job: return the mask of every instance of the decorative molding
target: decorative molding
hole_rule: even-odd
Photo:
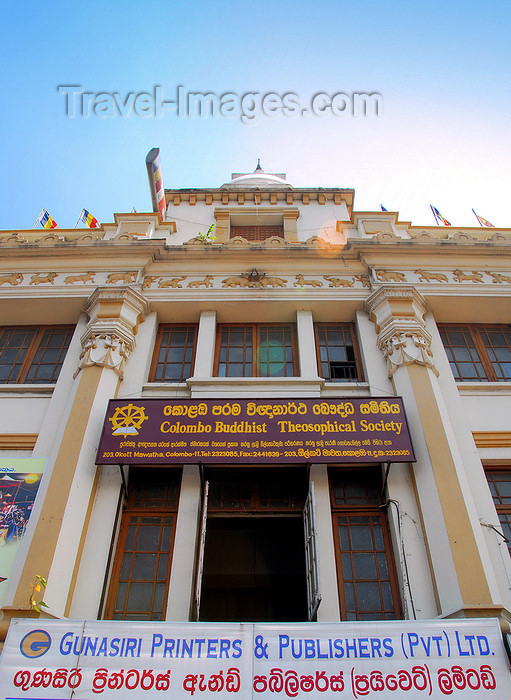
[[[289,242],[278,236],[272,236],[261,241],[258,241],[262,247],[271,248],[281,248],[286,246]]]
[[[478,448],[507,448],[511,447],[511,431],[473,431],[473,436],[475,443]]]
[[[169,279],[165,279],[162,277],[156,279],[159,279],[158,284],[158,288],[182,288],[181,282],[185,280],[187,276],[182,276]]]
[[[288,280],[278,277],[273,276],[267,277],[266,273],[260,274],[255,269],[250,273],[241,273],[240,275],[227,277],[221,281],[224,288],[237,288],[235,287],[248,288],[286,287]]]
[[[511,276],[502,274],[503,273],[485,271],[486,274],[492,278],[492,282],[496,284],[500,284],[505,283],[511,284]]]
[[[355,275],[353,279],[359,281],[362,285],[363,287],[370,288],[371,284],[371,281],[369,275],[361,274],[363,275]]]
[[[378,280],[384,282],[397,282],[401,283],[407,281],[405,276],[402,272],[390,271],[383,269],[376,269],[375,273]]]
[[[147,289],[152,287],[152,284],[160,279],[160,275],[146,275],[143,280],[142,289]]]
[[[38,435],[39,434],[10,433],[12,434],[0,434],[0,450],[31,450],[34,448]]]
[[[473,242],[479,240],[469,232],[465,232],[457,230],[457,231],[453,233],[448,237],[452,240],[458,242]]]
[[[213,287],[213,283],[214,277],[211,275],[206,275],[203,279],[199,280],[194,280],[190,281],[187,285],[188,288],[197,288],[201,286],[208,288]]]
[[[348,280],[327,275],[323,275],[323,278],[329,283],[328,287],[354,287],[355,278],[352,278],[352,280]]]
[[[401,238],[395,234],[392,230],[378,230],[374,232],[375,238],[377,242],[397,241]]]
[[[125,272],[120,272],[112,273],[108,274],[106,280],[106,284],[116,284],[117,282],[121,282],[124,284],[128,284],[135,283],[138,275],[138,271],[129,271]]]
[[[387,362],[389,378],[401,367],[415,364],[429,368],[438,376],[439,374],[433,363],[433,354],[431,350],[431,336],[427,330],[424,321],[426,306],[425,300],[414,287],[408,286],[396,287],[390,284],[383,284],[365,301],[365,308],[371,319],[375,323],[378,336],[377,343]]]
[[[10,284],[12,286],[18,286],[23,282],[24,278],[23,274],[19,273],[20,272],[16,272],[10,274],[0,275],[0,285],[6,284]]]
[[[135,346],[135,337],[138,325],[148,312],[148,303],[144,297],[130,287],[120,287],[116,288],[97,288],[88,300],[86,310],[90,319],[86,330],[81,339],[82,347],[79,366],[74,375],[76,377],[81,370],[92,366],[96,366],[112,369],[122,381],[125,363]]]
[[[32,285],[36,285],[49,283],[53,285],[55,279],[59,274],[55,272],[50,272],[46,274],[39,272],[32,275],[31,280],[29,284]]]
[[[413,241],[420,242],[429,243],[433,243],[438,241],[438,236],[429,231],[424,230],[416,233],[414,232],[410,232],[410,237]]]
[[[483,278],[482,273],[477,271],[473,271],[470,273],[466,273],[456,268],[453,272],[453,277],[456,282],[460,283],[464,281],[471,281],[477,283],[483,283]]]
[[[419,281],[424,282],[429,282],[433,281],[440,282],[448,282],[448,278],[445,274],[438,272],[431,272],[420,269],[415,270],[415,274],[419,276]]]
[[[318,280],[306,280],[303,275],[300,273],[295,276],[296,280],[293,287],[302,287],[306,286],[317,287],[322,287],[323,283]]]
[[[404,332],[396,331],[393,335],[382,342],[379,341],[379,346],[386,358],[389,371],[389,378],[392,377],[399,367],[414,364],[421,366],[429,367],[438,378],[439,374],[433,363],[433,355],[430,348],[431,342],[431,338],[430,334],[419,329],[412,332]]]
[[[168,278],[163,275],[146,275],[142,282],[142,290],[155,289],[170,289],[174,290],[189,289],[198,289],[203,286],[207,289],[230,288],[254,288],[265,289],[273,287],[284,288],[308,287],[317,288],[325,287],[332,288],[359,288],[358,282],[364,288],[371,288],[369,276],[363,274],[353,275],[349,278],[343,278],[331,275],[322,275],[327,284],[318,279],[306,279],[304,275],[300,273],[294,275],[294,282],[282,277],[272,276],[252,270],[250,273],[244,272],[224,278],[218,275],[207,274],[202,278],[194,279],[195,275]],[[249,242],[241,238],[231,239],[231,246],[251,246]],[[282,241],[282,239],[273,238],[268,240]]]
[[[94,277],[96,273],[91,271],[81,274],[67,276],[64,280],[64,284],[73,284],[76,282],[80,282],[84,284],[90,283],[94,284],[95,282]]]
[[[127,339],[113,333],[90,334],[87,338],[82,338],[82,352],[80,358],[80,365],[74,375],[75,379],[80,370],[89,367],[96,366],[112,369],[119,377],[122,381],[125,363],[135,345],[134,339]]]

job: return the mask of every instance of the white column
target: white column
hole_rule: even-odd
[[[215,349],[216,327],[216,311],[202,311],[200,318],[195,359],[194,374],[194,378],[203,378],[212,377],[213,373],[214,353]]]
[[[197,532],[201,499],[201,486],[199,469],[198,465],[184,465],[183,472],[174,543],[167,609],[165,619],[169,621],[189,621],[195,581]]]
[[[427,619],[435,617],[438,613],[429,566],[428,554],[421,524],[421,519],[415,496],[413,476],[409,464],[393,463],[389,472],[387,486],[388,498],[394,501],[387,510],[393,545],[393,553],[399,579],[404,613],[406,618],[413,618],[414,614],[419,619]],[[358,338],[364,367],[364,376],[371,388],[371,395],[394,395],[394,388],[389,378],[385,360],[377,344],[377,334],[374,324],[365,312],[358,311],[356,317]],[[410,400],[414,401],[414,397],[404,396],[404,402],[407,413],[411,415]],[[421,449],[414,439],[416,451]]]
[[[371,394],[377,396],[388,394],[393,396],[393,388],[392,383],[389,379],[385,360],[377,345],[377,335],[375,331],[374,323],[370,320],[368,314],[362,311],[356,311],[356,323],[357,337],[362,361],[364,378],[371,388]]]
[[[298,347],[300,370],[300,376],[307,378],[318,378],[317,362],[312,312],[308,310],[298,310],[296,314]]]
[[[317,615],[318,622],[340,621],[339,597],[337,583],[337,574],[331,512],[327,465],[323,464],[313,464],[310,468],[310,480],[314,482],[314,486],[316,510],[316,523],[317,531],[320,590],[322,598]]]

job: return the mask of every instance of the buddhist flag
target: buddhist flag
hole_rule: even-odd
[[[473,208],[472,210],[478,221],[480,225],[480,226],[487,227],[495,227],[495,226],[485,219],[477,214]]]
[[[430,204],[430,207],[435,218],[437,224],[438,226],[440,221],[444,226],[451,226],[451,223],[444,218],[442,216],[436,207],[435,207]]]
[[[152,148],[146,156],[146,164],[149,180],[151,194],[153,207],[153,211],[158,211],[162,220],[166,219],[166,212],[165,193],[163,185],[161,164],[160,159],[160,152],[158,148]]]
[[[85,209],[82,209],[77,225],[78,227],[78,223],[83,223],[89,228],[95,228],[99,227],[99,223],[97,219]]]
[[[46,209],[43,209],[36,222],[33,228],[34,228],[40,223],[43,228],[48,229],[52,229],[57,228],[57,224],[55,220],[50,216]]]

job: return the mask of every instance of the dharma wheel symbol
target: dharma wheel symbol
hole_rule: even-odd
[[[149,418],[145,414],[144,407],[129,404],[125,406],[117,407],[112,417],[108,419],[112,422],[112,435],[137,435],[143,422]]]

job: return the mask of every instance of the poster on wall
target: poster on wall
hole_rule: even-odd
[[[39,620],[12,620],[0,663],[0,700],[90,700],[95,697],[111,700],[190,700],[223,698],[284,700],[288,698],[332,700],[336,698],[388,700],[392,698],[430,699],[461,698],[508,700],[511,696],[511,678],[499,624],[496,619],[485,619],[274,624],[236,623],[181,623],[118,621]]]
[[[3,605],[9,582],[23,537],[28,525],[37,493],[47,460],[34,458],[7,458],[0,460],[0,607]]]

